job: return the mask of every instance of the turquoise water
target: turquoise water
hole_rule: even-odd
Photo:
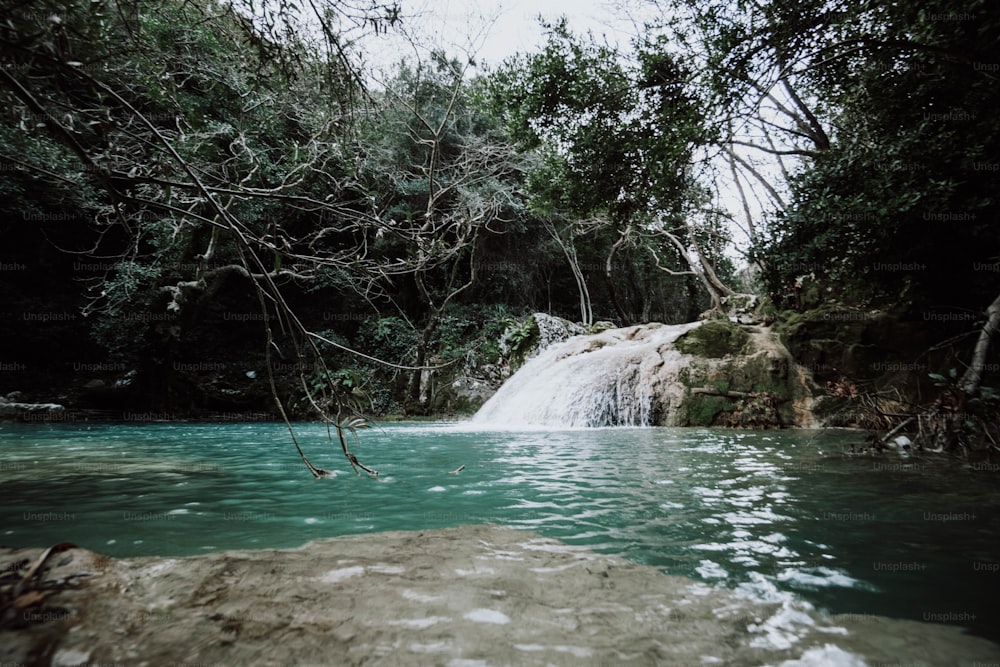
[[[0,543],[6,546],[44,546],[65,541],[115,556],[187,555],[225,549],[289,547],[317,538],[379,531],[429,529],[485,521],[520,527],[717,585],[749,589],[762,595],[794,594],[832,613],[868,614],[957,624],[1000,642],[1000,521],[997,465],[974,465],[938,459],[850,458],[841,452],[860,436],[844,432],[748,432],[708,429],[601,429],[566,431],[481,432],[463,424],[389,425],[363,433],[357,456],[381,472],[380,478],[356,477],[320,425],[298,425],[302,445],[315,464],[339,472],[333,480],[313,480],[298,458],[282,424],[0,425]]]

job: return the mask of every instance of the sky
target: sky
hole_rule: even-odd
[[[484,74],[515,54],[538,52],[546,41],[538,17],[553,21],[565,15],[572,31],[578,33],[592,32],[598,38],[627,48],[631,39],[641,32],[643,22],[654,21],[658,14],[653,0],[399,0],[403,22],[399,29],[412,38],[408,38],[394,31],[375,37],[369,36],[362,46],[370,66],[386,76],[375,75],[375,81],[384,80],[403,57],[412,62],[425,61],[428,51],[443,48],[450,57],[471,56],[478,64],[468,75]],[[722,205],[742,218],[742,208],[737,192],[727,176],[727,168],[720,165],[719,185]],[[746,246],[746,233],[733,228],[733,239],[736,245],[729,247],[735,261],[742,264],[737,247]],[[776,165],[758,164],[758,171],[774,175]],[[756,216],[760,215],[760,206],[751,200],[750,206]],[[749,195],[754,183],[745,183]]]
[[[573,32],[593,31],[596,36],[606,36],[609,42],[626,44],[635,30],[630,14],[637,15],[645,3],[640,0],[623,1],[601,0],[401,0],[404,30],[415,35],[426,44],[424,48],[444,48],[450,56],[472,55],[479,66],[496,66],[515,53],[537,51],[545,41],[538,20],[539,15],[550,21],[565,15]],[[380,67],[391,66],[404,55],[412,59],[415,54],[413,47],[403,38],[392,34],[366,40],[365,48],[373,63]]]

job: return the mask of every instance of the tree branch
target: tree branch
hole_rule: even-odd
[[[987,356],[992,339],[1000,328],[1000,296],[999,294],[987,309],[987,322],[983,327],[974,349],[972,361],[964,373],[959,383],[959,388],[968,395],[973,395],[978,391],[982,378],[982,373],[985,368]]]

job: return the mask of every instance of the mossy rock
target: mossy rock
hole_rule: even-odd
[[[720,414],[732,411],[736,404],[730,399],[718,396],[693,394],[688,396],[685,402],[686,413],[683,425],[688,426],[715,426]]]
[[[681,353],[708,358],[721,358],[727,355],[737,355],[743,353],[750,339],[749,334],[738,325],[728,320],[711,320],[685,334],[677,340],[676,347]]]
[[[466,396],[456,396],[446,404],[447,411],[452,414],[459,415],[472,415],[482,406],[482,401],[476,401]]]
[[[721,426],[745,428],[779,428],[796,422],[795,402],[802,391],[792,379],[790,359],[774,350],[762,340],[759,347],[748,333],[751,329],[733,324],[725,328],[738,331],[735,344],[723,337],[723,342],[730,342],[728,349],[714,349],[715,353],[725,352],[731,355],[723,359],[704,356],[692,359],[678,374],[677,380],[687,388],[674,425],[681,426]],[[738,347],[740,353],[731,354],[731,350]]]
[[[612,329],[616,328],[614,324],[610,322],[606,321],[598,321],[590,325],[587,329],[587,334],[595,334]]]
[[[737,404],[735,409],[727,415],[728,422],[727,426],[745,429],[772,429],[787,423],[782,416],[778,399],[775,395],[768,393],[757,393],[741,399]]]

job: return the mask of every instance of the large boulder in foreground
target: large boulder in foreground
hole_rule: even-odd
[[[57,553],[12,605],[5,599],[4,629],[0,631],[0,660],[3,664],[246,665],[699,665],[821,665],[904,664],[958,665],[1000,661],[1000,647],[985,640],[963,636],[959,628],[861,615],[828,618],[789,598],[763,601],[689,580],[524,531],[483,525],[422,532],[393,532],[311,542],[298,549],[225,552],[188,558],[112,559],[77,548]],[[26,573],[41,549],[0,552],[0,566],[9,580],[15,572]]]

